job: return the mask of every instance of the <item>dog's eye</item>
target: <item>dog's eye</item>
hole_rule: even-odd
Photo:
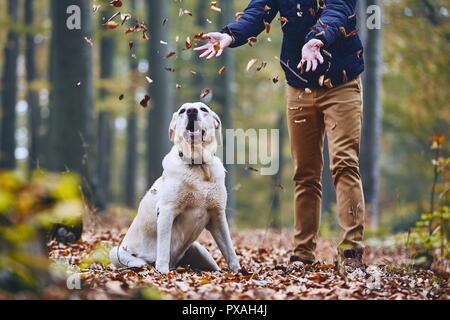
[[[205,107],[201,107],[200,110],[204,112],[208,112],[207,113],[209,112]]]
[[[179,114],[183,114],[186,110],[187,109],[183,109],[179,111]]]

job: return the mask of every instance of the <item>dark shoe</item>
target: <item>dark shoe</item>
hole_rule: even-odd
[[[346,249],[348,250],[343,250],[341,253],[341,257],[343,266],[346,267],[353,269],[360,268],[364,267],[363,260],[363,249]]]
[[[312,265],[314,262],[314,260],[306,259],[304,259],[296,255],[292,255],[291,257],[290,255],[290,263],[297,262],[301,262],[305,265]]]

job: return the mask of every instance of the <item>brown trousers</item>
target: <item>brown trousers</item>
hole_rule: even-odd
[[[321,180],[323,165],[323,144],[325,131],[328,138],[331,170],[337,197],[337,206],[339,222],[344,231],[344,236],[338,250],[352,248],[362,248],[364,221],[364,201],[359,166],[360,139],[362,122],[362,107],[361,82],[359,78],[334,88],[302,89],[288,86],[288,105],[287,116],[289,132],[291,143],[291,151],[295,168],[295,236],[294,240],[295,254],[304,259],[314,259],[314,251],[316,247],[316,238],[319,230],[322,189]]]

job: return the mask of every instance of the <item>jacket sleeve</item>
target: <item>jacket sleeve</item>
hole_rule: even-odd
[[[326,6],[316,24],[312,27],[312,31],[308,33],[305,39],[305,42],[315,38],[324,42],[324,47],[331,45],[339,36],[347,34],[348,35],[353,34],[354,30],[348,30],[348,22],[355,13],[355,9],[357,0],[326,0]]]
[[[237,47],[247,43],[248,39],[252,37],[255,37],[261,33],[265,28],[265,22],[271,23],[278,11],[278,0],[251,0],[251,1],[238,21],[234,21],[230,23],[222,29],[222,33],[227,33],[232,36],[233,42],[229,47]]]

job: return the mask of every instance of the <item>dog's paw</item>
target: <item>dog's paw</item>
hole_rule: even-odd
[[[239,262],[237,261],[233,262],[232,261],[229,265],[229,269],[234,273],[238,273],[239,272],[241,268]]]
[[[158,263],[158,261],[155,265],[156,268],[160,273],[165,274],[169,272],[169,265],[166,263]]]

